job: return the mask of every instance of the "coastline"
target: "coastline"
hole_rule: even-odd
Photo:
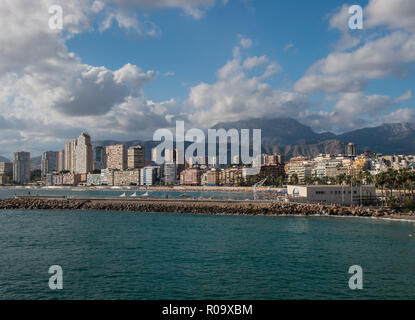
[[[51,187],[39,186],[12,186],[0,186],[0,190],[4,189],[15,190],[62,190],[85,191],[91,190],[112,191],[161,191],[184,192],[226,192],[245,193],[252,192],[253,187],[246,187],[214,186],[184,186],[180,185],[170,186],[55,186]],[[279,192],[285,190],[284,188],[266,187],[257,187],[257,191],[262,191]]]
[[[284,216],[303,216],[362,217],[415,222],[415,217],[413,213],[407,214],[403,214],[392,212],[389,208],[369,207],[341,207],[328,205],[316,204],[292,203],[270,201],[232,200],[202,199],[204,200],[186,199],[141,199],[93,198],[87,198],[39,196],[15,196],[17,197],[0,200],[0,210],[16,210],[20,209],[29,210],[87,210],[110,211],[149,212],[172,213],[204,214],[215,215]]]

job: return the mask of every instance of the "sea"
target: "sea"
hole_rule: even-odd
[[[276,299],[415,299],[415,238],[410,236],[415,232],[415,225],[407,221],[391,221],[366,218],[237,216],[159,213],[97,211],[19,210],[0,210],[0,299],[136,299],[140,300],[175,299],[251,299],[255,300]],[[62,270],[62,289],[54,290],[49,287],[49,280],[54,274],[49,272],[50,266],[59,266]],[[351,266],[360,266],[362,289],[352,290],[349,283],[354,274],[348,272]],[[0,199],[18,192],[4,189],[0,191]],[[246,198],[247,194],[237,195],[232,197]],[[35,191],[50,194],[51,190]],[[222,193],[216,197],[231,197]]]

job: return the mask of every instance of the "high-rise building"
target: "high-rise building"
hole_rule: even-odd
[[[130,147],[128,150],[128,169],[132,169],[143,168],[145,165],[145,150],[144,146],[143,146],[137,145],[139,146]]]
[[[64,171],[72,171],[71,164],[71,157],[72,153],[71,142],[67,142],[66,144],[65,142],[64,153],[65,158],[64,163]]]
[[[58,158],[58,152],[52,151],[42,152],[41,165],[41,169],[42,177],[46,177],[47,173],[49,173],[57,170]]]
[[[140,185],[154,185],[159,179],[160,167],[156,166],[149,166],[140,169]]]
[[[57,156],[57,171],[60,172],[64,171],[65,169],[65,151],[63,150],[59,150]]]
[[[127,149],[126,145],[122,144],[118,145],[106,146],[105,151],[106,165],[108,169],[120,170],[124,170],[127,169],[127,164],[128,160]]]
[[[77,143],[77,139],[73,139],[69,142],[65,143],[65,156],[64,171],[75,172],[76,164],[76,155],[75,151]]]
[[[101,170],[105,168],[106,168],[105,153],[105,148],[101,146],[98,146],[93,149],[93,159],[94,163],[93,168],[95,170]]]
[[[353,157],[357,155],[357,149],[356,144],[352,143],[348,143],[346,147],[345,148],[345,155],[351,157]]]
[[[92,172],[93,162],[93,158],[91,140],[90,135],[83,133],[76,139],[76,145],[74,149],[75,151],[75,168],[74,172],[77,174],[86,174]]]
[[[177,179],[176,170],[176,164],[173,162],[169,162],[164,164],[164,183],[167,185],[171,185],[175,184]]]
[[[157,163],[159,162],[159,159],[157,157],[157,147],[153,147],[151,150],[151,161]]]
[[[13,169],[13,178],[14,182],[19,183],[26,183],[30,181],[30,152],[15,152],[14,154]]]
[[[13,176],[13,163],[11,162],[0,162],[0,175],[11,177]]]

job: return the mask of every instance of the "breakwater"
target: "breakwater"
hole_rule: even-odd
[[[328,205],[263,201],[217,200],[169,199],[97,199],[56,197],[34,196],[17,196],[13,198],[0,200],[0,209],[56,210],[92,210],[115,211],[148,212],[163,212],[205,214],[250,215],[268,215],[273,216],[302,215],[306,216],[313,215],[346,216],[369,217],[377,217],[414,219],[413,213],[402,215],[397,214],[387,208],[351,207],[341,207]]]

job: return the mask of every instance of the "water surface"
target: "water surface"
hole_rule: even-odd
[[[415,239],[408,236],[415,228],[412,223],[381,221],[361,218],[212,216],[204,215],[82,211],[0,211],[0,299],[367,299],[415,299]],[[364,291],[351,291],[348,286],[348,267],[356,264],[362,266],[364,273]],[[48,267],[56,264],[62,266],[64,275],[64,290],[53,291],[48,288]]]

